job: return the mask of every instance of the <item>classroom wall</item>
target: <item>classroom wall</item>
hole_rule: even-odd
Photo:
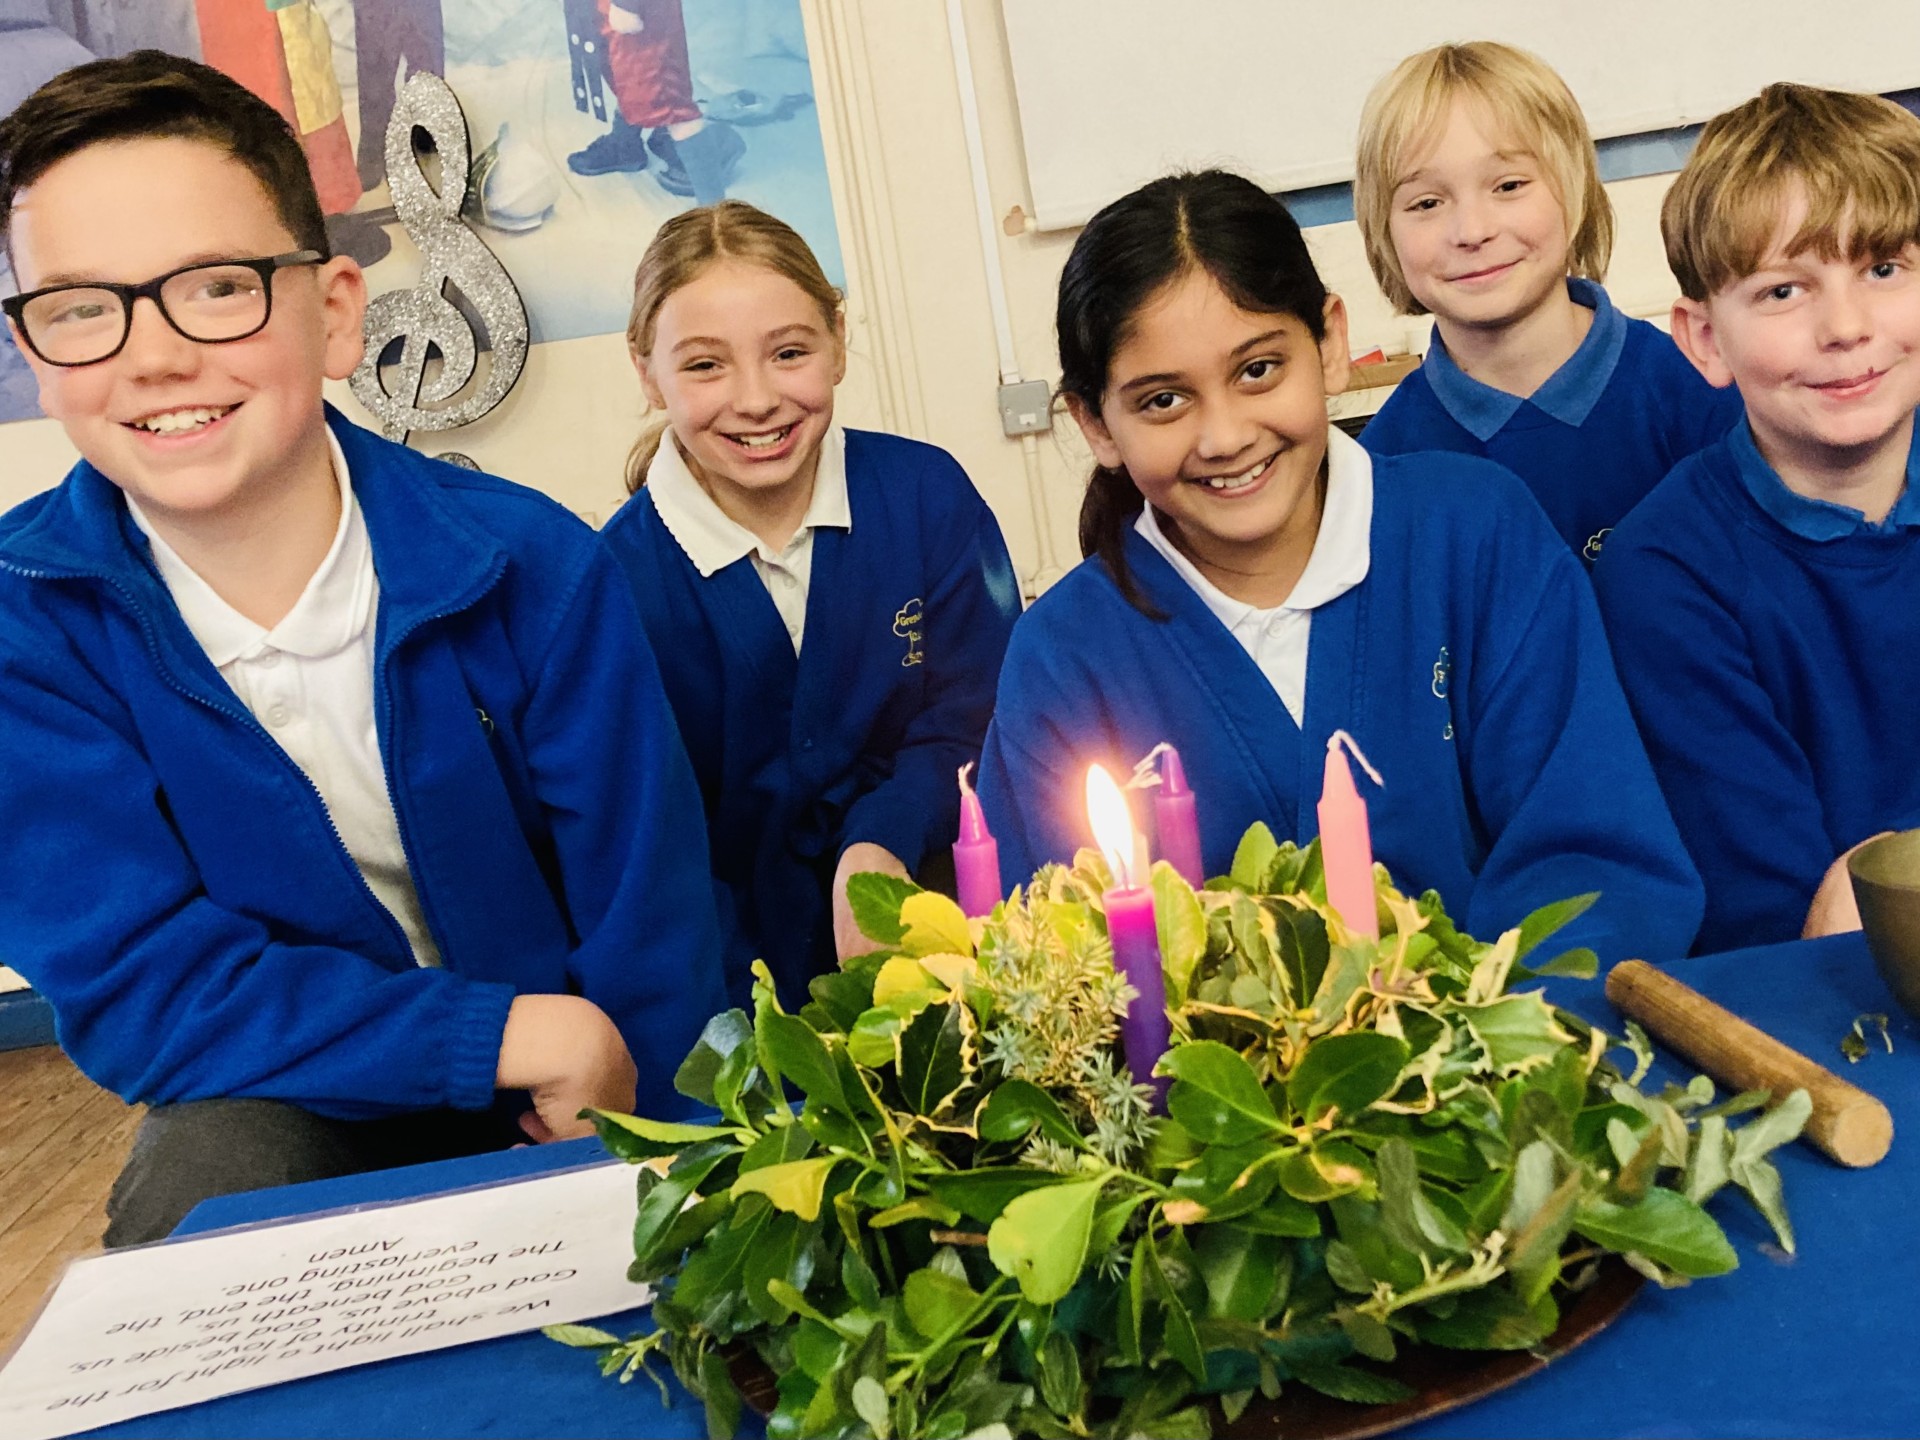
[[[1060,417],[1052,435],[1012,441],[1002,435],[996,399],[999,363],[945,6],[932,0],[803,0],[822,128],[848,277],[851,353],[838,413],[851,425],[895,430],[943,445],[958,455],[999,517],[1021,575],[1033,594],[1077,560],[1074,522],[1087,456],[1069,422]],[[550,492],[597,524],[622,500],[622,461],[642,418],[642,401],[619,335],[537,345],[515,392],[491,415],[456,432],[414,435],[412,443],[429,454],[457,448],[499,474]],[[963,0],[995,216],[1030,208],[1011,78],[997,0]],[[1057,381],[1051,331],[1053,291],[1073,235],[1006,232],[993,228],[1011,311],[1015,357],[1024,377]],[[1657,208],[1670,177],[1658,176],[1610,184],[1621,235],[1608,283],[1628,313],[1663,318],[1675,292],[1658,244]],[[1356,227],[1346,222],[1309,229],[1310,244],[1330,286],[1347,297],[1356,348],[1424,349],[1427,324],[1392,316],[1367,270]],[[0,426],[0,505],[9,505],[56,481],[75,457],[56,422],[40,420]],[[1385,392],[1365,392],[1336,401],[1337,412],[1373,409]],[[340,384],[330,397],[356,418],[365,418]]]

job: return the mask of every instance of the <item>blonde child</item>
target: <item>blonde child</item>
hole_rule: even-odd
[[[996,520],[955,461],[942,450],[897,436],[842,428],[834,419],[834,390],[845,369],[842,301],[802,239],[781,220],[731,200],[677,217],[661,229],[638,266],[628,342],[644,391],[665,419],[641,440],[628,464],[629,500],[603,534],[629,573],[702,789],[734,993],[744,999],[751,959],[766,958],[789,1005],[804,1002],[808,980],[840,956],[872,948],[851,919],[846,881],[861,870],[907,875],[954,838],[958,812],[956,770],[977,756],[1019,594]]]
[[[1680,828],[1707,885],[1700,949],[1718,949],[1859,928],[1845,863],[1849,850],[1882,830],[1920,825],[1920,730],[1911,721],[1920,679],[1920,455],[1913,438],[1920,398],[1920,119],[1882,98],[1781,84],[1710,122],[1663,206],[1662,233],[1683,297],[1673,308],[1673,336],[1708,381],[1743,401],[1746,415],[1722,440],[1681,464],[1618,531],[1593,575],[1627,691]]]
[[[1615,223],[1584,117],[1562,79],[1537,56],[1485,41],[1437,47],[1408,58],[1375,87],[1363,111],[1356,164],[1355,210],[1371,267],[1398,312],[1435,316],[1433,341],[1421,368],[1404,380],[1363,433],[1363,445],[1378,455],[1442,449],[1492,458],[1522,477],[1569,545],[1591,563],[1609,530],[1680,460],[1726,432],[1739,408],[1703,382],[1657,328],[1616,311],[1600,283],[1610,258]]]

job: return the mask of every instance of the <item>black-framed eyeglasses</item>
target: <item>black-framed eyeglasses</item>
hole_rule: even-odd
[[[325,263],[327,256],[310,248],[274,256],[203,262],[185,266],[140,284],[89,282],[62,284],[2,299],[0,305],[36,356],[52,366],[77,366],[99,363],[119,353],[129,338],[134,301],[143,297],[151,299],[167,323],[182,336],[198,343],[214,344],[242,340],[263,330],[271,315],[273,273],[284,267]]]

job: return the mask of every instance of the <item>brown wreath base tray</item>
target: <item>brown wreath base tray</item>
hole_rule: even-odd
[[[1257,1396],[1230,1425],[1216,1414],[1214,1434],[1234,1440],[1262,1440],[1283,1435],[1288,1440],[1365,1440],[1460,1407],[1531,1376],[1611,1323],[1635,1296],[1644,1279],[1621,1261],[1611,1257],[1602,1262],[1594,1282],[1564,1303],[1561,1324],[1537,1350],[1481,1352],[1404,1345],[1391,1365],[1349,1362],[1400,1381],[1417,1391],[1409,1399],[1389,1404],[1361,1405],[1338,1400],[1295,1383],[1273,1402]],[[746,1404],[764,1416],[779,1403],[773,1373],[751,1351],[741,1347],[729,1355],[729,1371]]]

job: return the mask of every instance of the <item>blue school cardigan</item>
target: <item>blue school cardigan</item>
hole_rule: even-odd
[[[1241,833],[1256,820],[1303,844],[1315,836],[1327,737],[1345,728],[1383,775],[1384,789],[1354,768],[1369,814],[1374,853],[1407,893],[1436,888],[1462,928],[1489,940],[1544,903],[1595,890],[1602,899],[1555,941],[1593,947],[1605,959],[1683,955],[1701,916],[1701,887],[1676,834],[1620,692],[1587,578],[1518,481],[1502,468],[1465,456],[1375,457],[1370,571],[1360,584],[1312,613],[1303,725],[1297,725],[1246,651],[1146,540],[1130,529],[1125,556],[1147,599],[1168,617],[1152,620],[1124,600],[1103,562],[1086,561],[1039,600],[1015,629],[983,758],[981,792],[1008,885],[1089,843],[1082,784],[1094,760],[1124,773],[1158,741],[1176,745],[1197,801],[1206,873],[1226,874]]]
[[[1593,577],[1626,690],[1681,831],[1705,882],[1707,902],[1698,948],[1719,950],[1797,938],[1819,882],[1840,852],[1879,831],[1920,825],[1920,505],[1920,445],[1909,450],[1906,492],[1882,525],[1869,524],[1859,513],[1793,495],[1761,458],[1745,424],[1677,468],[1617,531]]]
[[[1567,283],[1573,300],[1594,310],[1594,320],[1577,351],[1531,397],[1521,398],[1474,380],[1456,366],[1437,333],[1424,363],[1404,379],[1360,435],[1363,445],[1377,455],[1437,450],[1482,456],[1520,476],[1569,546],[1591,565],[1610,531],[1681,459],[1724,435],[1742,413],[1737,392],[1712,388],[1660,329],[1617,311],[1602,286],[1573,278]]]
[[[517,993],[583,993],[618,1023],[639,1068],[641,1108],[672,1109],[671,1074],[723,997],[697,794],[624,582],[590,530],[534,491],[418,456],[330,414],[367,527],[379,581],[373,717],[409,866],[445,968],[418,968],[399,925],[365,885],[313,785],[241,703],[185,626],[117,489],[88,464],[0,519],[0,834],[7,837],[0,901],[0,952],[53,1003],[61,1044],[91,1078],[131,1102],[163,1104],[234,1095],[282,1100],[343,1120],[432,1107],[488,1107],[509,1003]]]
[[[846,463],[851,529],[816,529],[802,649],[799,656],[749,556],[703,578],[673,537],[643,488],[606,525],[602,537],[628,572],[704,797],[733,994],[744,1001],[751,960],[765,958],[789,1007],[806,1003],[808,979],[834,966],[828,889],[840,852],[859,841],[878,843],[916,871],[926,856],[955,839],[958,815],[957,769],[978,757],[1009,632],[1021,606],[1017,584],[996,520],[956,461],[936,447],[885,433],[846,431]]]

